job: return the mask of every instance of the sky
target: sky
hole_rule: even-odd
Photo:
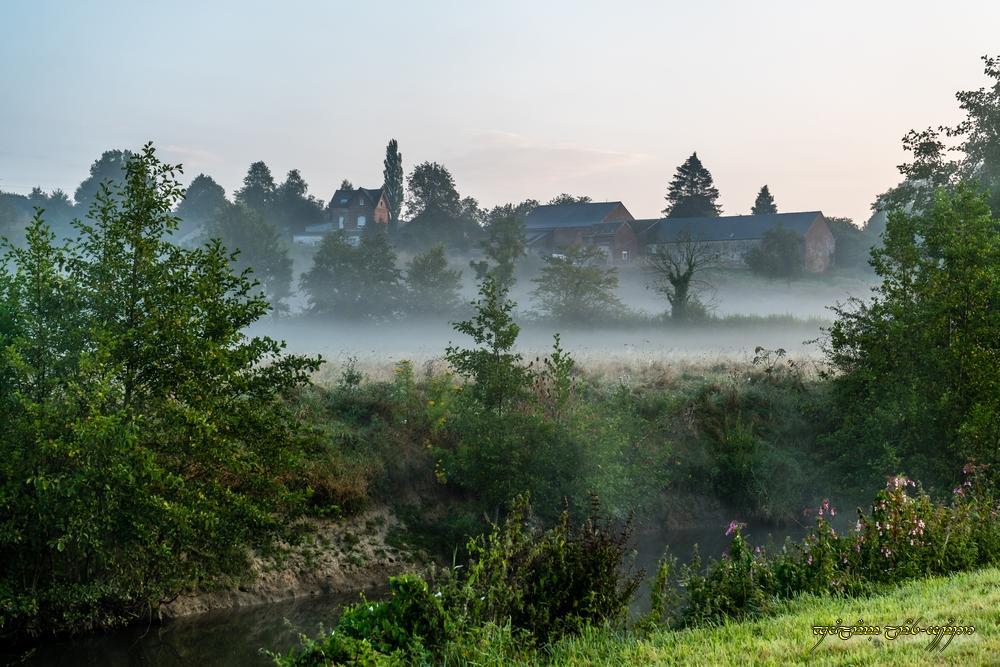
[[[326,201],[344,177],[365,188],[381,185],[385,143],[397,138],[407,174],[418,162],[436,161],[450,168],[460,192],[488,205],[533,198],[544,201],[561,192],[590,195],[595,201],[621,200],[636,218],[658,217],[672,173],[694,150],[713,174],[725,214],[748,213],[760,185],[768,184],[781,211],[814,210],[864,221],[874,197],[899,181],[896,165],[905,159],[900,140],[907,130],[960,121],[954,92],[985,85],[980,56],[999,52],[1000,1],[884,0],[859,2],[631,1],[379,2],[97,2],[0,0],[0,190],[26,193],[34,186],[73,192],[102,151],[154,142],[164,160],[184,163],[185,181],[205,172],[233,193],[252,161],[265,160],[280,183],[288,169],[299,168],[314,195]]]

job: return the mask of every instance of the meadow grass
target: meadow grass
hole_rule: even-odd
[[[995,568],[912,582],[873,597],[851,599],[806,595],[785,603],[778,614],[752,621],[676,631],[655,631],[645,636],[594,628],[579,636],[567,638],[545,649],[526,651],[513,650],[509,638],[498,636],[496,644],[487,641],[451,663],[458,664],[571,665],[857,665],[1000,665],[1000,569]],[[975,626],[973,636],[957,636],[944,650],[927,650],[932,637],[925,635],[901,637],[889,642],[884,636],[871,640],[860,636],[845,640],[828,637],[814,650],[813,625],[854,624],[859,618],[872,625],[898,625],[920,616],[922,626],[944,624],[954,618],[954,624]]]

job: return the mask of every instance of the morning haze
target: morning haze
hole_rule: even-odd
[[[298,167],[318,197],[327,199],[344,176],[363,184],[377,181],[382,167],[376,156],[388,135],[398,137],[411,165],[428,159],[449,165],[461,190],[488,205],[531,197],[544,201],[561,192],[586,192],[596,200],[623,200],[637,217],[654,217],[662,209],[665,184],[676,166],[695,149],[714,173],[726,214],[747,213],[760,184],[767,182],[786,210],[818,210],[864,222],[874,197],[895,183],[895,167],[903,158],[898,139],[906,130],[956,119],[950,93],[979,84],[967,65],[983,54],[1000,19],[1000,5],[977,2],[845,2],[829,7],[797,2],[630,2],[513,2],[491,7],[477,3],[172,3],[163,7],[122,3],[12,2],[3,4],[0,83],[6,93],[0,143],[0,189],[26,193],[32,186],[72,191],[96,156],[109,147],[132,147],[154,139],[168,159],[184,162],[188,178],[204,170],[232,193],[250,162],[263,159],[279,174]]]
[[[995,2],[338,2],[21,2],[0,2],[0,490],[0,664],[279,667],[495,665],[995,664],[1000,651],[1000,132],[1000,6]]]

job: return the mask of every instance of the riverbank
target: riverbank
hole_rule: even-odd
[[[461,646],[462,659],[455,664],[499,665],[744,665],[751,661],[759,665],[876,665],[890,667],[906,665],[1000,665],[1000,569],[990,569],[916,581],[868,598],[852,599],[807,595],[788,601],[778,614],[753,621],[678,631],[657,631],[645,636],[592,629],[579,636],[565,638],[542,651],[514,649],[508,632],[494,630],[494,636],[479,644]],[[958,636],[945,648],[946,636],[937,651],[927,649],[935,637],[924,634],[886,639],[885,626],[899,625],[918,617],[921,627],[949,624],[975,627],[974,634]],[[814,625],[836,625],[840,618],[846,626],[863,619],[866,624],[881,626],[883,633],[878,637],[827,638],[815,649]]]
[[[218,586],[210,590],[192,590],[159,607],[159,618],[164,620],[214,611],[274,603],[313,597],[342,595],[346,593],[383,587],[390,576],[404,572],[422,571],[422,566],[412,553],[391,544],[388,535],[401,524],[392,511],[384,507],[370,509],[353,516],[337,519],[309,519],[311,531],[297,545],[279,544],[272,556],[251,556],[248,574],[240,581]]]

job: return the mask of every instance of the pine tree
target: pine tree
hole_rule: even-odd
[[[389,207],[390,212],[389,227],[393,231],[398,224],[403,200],[403,179],[402,156],[398,149],[398,141],[391,138],[386,148],[386,156],[384,162],[384,191]]]
[[[778,212],[776,205],[767,185],[766,184],[760,189],[751,212],[754,215],[774,214]]]
[[[668,204],[662,213],[671,218],[696,217],[717,217],[721,212],[721,207],[716,203],[720,193],[714,186],[711,174],[702,164],[695,151],[678,169],[670,184],[666,199]]]

